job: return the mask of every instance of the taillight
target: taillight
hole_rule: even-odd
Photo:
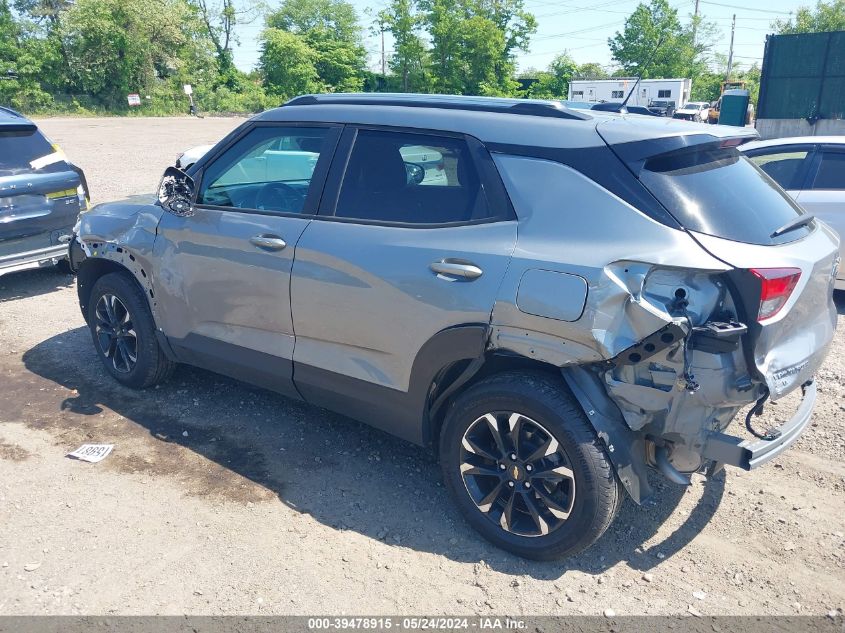
[[[750,270],[761,282],[761,294],[760,305],[757,318],[759,323],[772,318],[781,310],[788,300],[796,286],[801,276],[801,270],[797,268],[759,268]]]

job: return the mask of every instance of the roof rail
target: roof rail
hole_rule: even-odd
[[[501,98],[436,95],[420,95],[392,93],[335,94],[321,95],[305,95],[293,98],[283,106],[328,105],[375,105],[426,108],[460,110],[525,115],[581,120],[590,120],[590,116],[569,109],[557,101],[525,100]]]

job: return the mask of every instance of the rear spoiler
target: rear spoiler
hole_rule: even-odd
[[[691,149],[703,149],[707,146],[717,147],[736,147],[746,142],[758,139],[759,135],[754,128],[722,126],[697,126],[687,129],[692,123],[665,120],[639,121],[634,125],[627,121],[603,121],[597,125],[596,130],[613,151],[635,174],[639,174],[646,160],[669,153]]]
[[[19,122],[4,122],[0,123],[0,134],[7,132],[33,132],[37,130],[37,126],[33,123],[23,120]]]
[[[746,142],[753,140],[755,136],[717,137],[706,134],[697,134],[667,137],[645,141],[639,141],[610,146],[612,149],[627,166],[632,170],[634,174],[638,174],[647,160],[660,156],[690,150],[699,150],[737,147]]]

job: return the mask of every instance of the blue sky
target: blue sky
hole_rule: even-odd
[[[625,18],[637,7],[639,0],[525,0],[526,7],[537,17],[539,28],[532,40],[530,51],[518,55],[519,69],[535,68],[544,69],[557,54],[567,49],[578,63],[597,62],[611,69],[612,61],[606,40],[623,27]],[[714,50],[727,55],[729,47],[732,14],[736,14],[737,20],[734,49],[736,63],[746,67],[756,62],[761,64],[766,36],[773,20],[787,17],[803,4],[815,4],[815,0],[804,2],[785,0],[768,0],[764,3],[757,0],[700,0],[700,12],[704,18],[716,23],[721,31]],[[257,37],[263,27],[260,22],[240,26],[238,32],[240,43],[235,49],[235,62],[240,69],[249,70],[256,64],[258,57]],[[359,18],[367,34],[366,42],[373,70],[380,68],[380,41],[378,37],[369,35],[373,15],[385,5],[384,1],[370,2],[351,0],[358,11]],[[688,21],[694,10],[695,0],[670,0],[670,4],[677,9],[682,20]],[[385,46],[389,55],[391,43],[388,35]],[[271,8],[277,6],[276,2],[269,0]]]

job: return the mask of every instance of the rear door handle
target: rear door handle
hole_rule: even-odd
[[[454,279],[473,280],[481,276],[483,272],[480,268],[472,263],[447,259],[430,264],[430,269],[434,272],[445,277]]]
[[[281,237],[274,235],[259,235],[250,238],[250,242],[254,245],[269,250],[283,250],[286,246],[286,242]]]

